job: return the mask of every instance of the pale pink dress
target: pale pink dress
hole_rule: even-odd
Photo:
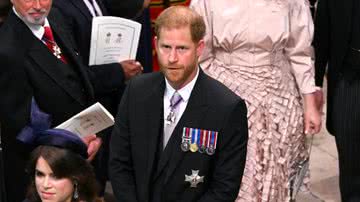
[[[252,202],[282,202],[289,201],[289,176],[295,171],[292,167],[296,163],[306,158],[308,154],[305,144],[305,136],[303,132],[303,109],[301,94],[311,93],[315,91],[313,63],[312,59],[313,55],[311,44],[313,32],[312,20],[306,0],[199,0],[191,6],[203,16],[207,26],[207,33],[205,38],[206,46],[204,53],[200,59],[201,65],[205,72],[223,83],[246,101],[248,109],[249,139],[246,166],[237,201]]]

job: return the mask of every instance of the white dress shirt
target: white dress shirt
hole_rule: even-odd
[[[186,86],[176,91],[181,95],[182,99],[179,104],[177,113],[175,117],[175,121],[173,124],[177,125],[177,124],[186,108],[189,99],[192,91],[194,87],[199,74],[199,68],[197,68],[197,72],[195,76],[192,81],[190,81]],[[165,127],[167,117],[170,112],[170,100],[172,96],[176,90],[171,86],[166,78],[165,77],[166,86],[164,94],[163,102],[164,108],[164,115],[163,113],[164,119],[164,125]]]

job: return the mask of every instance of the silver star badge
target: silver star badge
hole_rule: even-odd
[[[190,187],[192,187],[196,188],[198,183],[203,182],[204,182],[204,176],[200,176],[198,175],[199,171],[200,170],[192,170],[192,174],[190,175],[186,175],[185,173],[185,181],[190,183]]]

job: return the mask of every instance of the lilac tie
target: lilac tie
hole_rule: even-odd
[[[164,130],[164,136],[163,149],[166,146],[176,125],[176,121],[177,117],[176,116],[178,111],[178,107],[182,100],[182,98],[180,94],[176,91],[175,91],[170,100],[170,111],[165,121]]]

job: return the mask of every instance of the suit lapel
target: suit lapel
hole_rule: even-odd
[[[181,161],[185,154],[180,147],[182,139],[182,132],[184,127],[190,127],[199,126],[208,108],[206,96],[203,91],[200,90],[204,88],[203,82],[204,80],[204,73],[200,70],[198,79],[196,83],[192,92],[186,108],[181,118],[176,126],[159,162],[159,164],[154,180],[163,172],[165,173],[165,177],[164,184],[165,184],[176,168]],[[168,163],[168,169],[164,170],[164,168]]]
[[[84,2],[82,1],[84,0],[73,0],[71,1],[70,2],[75,5],[74,6],[78,8],[80,12],[81,13],[90,21],[92,21],[93,16],[91,14],[88,8]],[[107,10],[105,6],[101,0],[96,0],[96,1],[100,8],[103,15],[103,16],[107,16],[108,14]]]
[[[28,54],[38,66],[39,67],[53,80],[65,91],[66,91],[68,95],[72,97],[82,105],[86,104],[82,102],[81,101],[79,97],[78,97],[76,93],[73,92],[71,87],[67,85],[63,78],[59,77],[58,74],[60,70],[57,63],[56,59],[52,58],[54,57],[50,51],[45,47],[46,46],[42,47],[41,48],[42,44],[36,41],[35,42],[36,38],[33,43],[32,46],[29,50]]]
[[[145,114],[147,122],[147,128],[148,134],[146,143],[147,145],[148,164],[147,171],[147,176],[148,178],[146,182],[150,182],[151,177],[154,169],[155,164],[154,166],[157,151],[159,143],[158,141],[160,137],[162,131],[163,119],[162,120],[163,114],[163,98],[165,87],[165,81],[163,76],[160,76],[159,83],[155,85],[150,95],[147,99],[146,103],[149,103],[147,110]]]
[[[101,0],[96,0],[96,1],[98,4],[102,12],[103,16],[108,16],[109,14],[105,6],[103,1]]]
[[[52,54],[42,42],[34,36],[30,29],[26,26],[24,22],[20,19],[12,12],[11,12],[9,16],[9,20],[14,20],[14,30],[19,34],[18,38],[22,40],[22,44],[26,47],[28,47],[27,52],[29,59],[33,60],[33,64],[35,63],[42,70],[70,96],[72,97],[82,105],[86,104],[82,102],[77,94],[73,92],[71,87],[67,85],[63,78],[59,76],[59,70],[57,62]],[[88,90],[92,86],[85,85]],[[93,96],[92,90],[88,95]],[[55,27],[57,25],[51,25]]]
[[[70,1],[74,6],[78,8],[79,12],[83,14],[86,18],[87,19],[91,22],[93,17],[90,12],[88,8],[84,2],[82,1],[84,0],[73,0],[71,1]]]
[[[82,80],[87,93],[90,97],[92,100],[94,97],[94,90],[88,75],[89,75],[85,68],[87,68],[87,66],[83,65],[82,62],[78,56],[74,46],[71,42],[73,41],[69,38],[66,38],[69,36],[65,31],[60,24],[58,24],[56,20],[57,18],[50,15],[49,17],[51,21],[50,22],[51,26],[57,42],[60,45],[62,50],[68,58],[69,59],[73,62],[71,66],[71,67],[76,68],[77,72],[79,72],[79,74]]]

